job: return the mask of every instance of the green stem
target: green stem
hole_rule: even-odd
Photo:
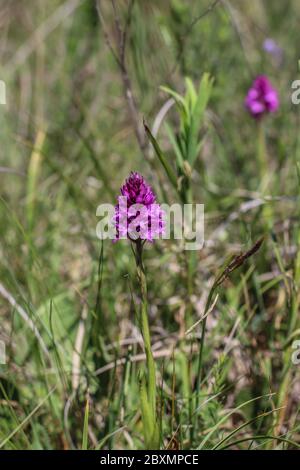
[[[185,250],[186,279],[186,292],[187,296],[186,301],[185,327],[186,329],[191,326],[192,322],[193,308],[191,299],[194,291],[194,274],[196,261],[195,258],[195,250]],[[182,196],[181,195],[182,202],[183,208],[185,204],[193,204],[193,196],[190,179],[186,178],[184,182]],[[191,224],[193,224],[193,220],[191,220]]]
[[[266,141],[265,128],[263,123],[259,121],[258,126],[258,159],[260,174],[261,181],[262,185],[265,178],[268,173],[268,162],[266,146]]]
[[[270,172],[269,167],[267,148],[266,141],[266,131],[263,122],[258,122],[258,158],[260,177],[260,185],[262,196],[265,196],[269,186],[268,181]],[[263,206],[262,211],[262,217],[266,222],[266,224],[268,231],[272,230],[273,221],[273,217],[272,202],[267,201]]]
[[[144,420],[144,432],[146,445],[148,448],[155,449],[159,448],[159,432],[156,408],[156,369],[151,347],[151,340],[148,319],[147,283],[143,260],[143,242],[139,239],[136,243],[136,259],[137,273],[141,294],[141,306],[139,322],[144,342],[146,356],[147,376],[147,393],[143,389],[141,395]]]

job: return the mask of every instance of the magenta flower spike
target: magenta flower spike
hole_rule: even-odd
[[[271,84],[268,78],[262,75],[257,77],[254,81],[251,87],[248,92],[247,96],[245,100],[245,105],[252,117],[256,119],[260,119],[262,117],[267,114],[276,112],[279,107],[279,99],[278,94],[276,90]]]
[[[129,177],[121,188],[121,194],[118,198],[118,203],[115,208],[114,223],[116,231],[116,236],[115,241],[122,239],[127,238],[134,242],[139,240],[143,240],[151,242],[164,233],[164,213],[159,204],[156,203],[156,197],[150,185],[147,184],[142,175],[136,172],[132,172]]]

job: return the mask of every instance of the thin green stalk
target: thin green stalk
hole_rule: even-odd
[[[259,167],[261,182],[263,184],[265,178],[268,173],[268,162],[266,144],[266,137],[265,128],[263,122],[259,122],[258,125],[258,159]]]
[[[260,185],[262,196],[265,196],[268,189],[269,183],[268,179],[270,174],[269,167],[267,148],[266,139],[266,130],[263,122],[258,122],[258,161],[259,167]],[[271,202],[267,201],[263,206],[262,210],[262,214],[263,220],[265,220],[267,225],[267,229],[270,230],[272,229],[273,222],[273,212]]]
[[[147,374],[146,378],[147,390],[145,390],[145,380],[143,375],[141,379],[141,401],[143,421],[145,441],[147,448],[154,449],[159,448],[160,439],[158,422],[156,410],[156,369],[151,347],[151,340],[148,319],[147,283],[143,260],[143,242],[139,239],[136,243],[136,258],[137,274],[139,282],[141,294],[141,305],[139,322],[144,342],[146,357]]]
[[[84,423],[82,439],[82,450],[87,450],[88,448],[88,435],[89,417],[89,397],[87,397],[86,405],[85,410],[84,419]]]
[[[187,305],[185,317],[185,327],[186,329],[191,326],[192,322],[193,307],[192,304],[191,299],[194,292],[194,273],[196,261],[195,256],[195,250],[185,250],[186,277],[186,284],[187,298],[186,303]],[[188,182],[183,195],[182,200],[183,208],[185,204],[192,204],[193,199],[192,190],[189,180]],[[193,218],[190,223],[193,224]]]
[[[185,259],[186,281],[186,306],[184,320],[184,325],[185,329],[189,328],[193,322],[193,309],[192,298],[194,291],[194,277],[196,261],[195,256],[195,250],[185,250]],[[187,174],[184,179],[183,186],[179,195],[181,199],[183,210],[185,204],[193,204],[193,196],[190,178]],[[194,403],[191,376],[191,371],[189,366],[186,382],[187,391],[186,395],[188,399],[188,410],[190,423],[192,423],[193,409]],[[192,446],[194,435],[194,428],[191,424],[190,429],[190,441]],[[190,222],[192,227],[193,221],[193,216]],[[181,347],[185,346],[182,342]],[[183,348],[182,353],[184,354]]]

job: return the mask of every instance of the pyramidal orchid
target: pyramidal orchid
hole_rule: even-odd
[[[140,396],[145,445],[147,449],[159,449],[160,443],[160,431],[156,408],[156,369],[151,347],[151,340],[148,319],[148,311],[147,288],[146,274],[143,259],[143,248],[146,241],[152,242],[162,234],[164,230],[163,212],[160,207],[156,202],[156,197],[150,185],[146,183],[142,175],[136,172],[132,172],[121,188],[121,194],[118,198],[118,202],[115,208],[114,223],[116,231],[115,241],[125,237],[131,241],[136,263],[137,275],[140,291],[141,301],[138,318],[139,325],[142,333],[146,358],[146,371],[142,370],[140,377]]]
[[[277,91],[272,85],[267,76],[262,75],[257,77],[254,81],[247,94],[245,101],[245,105],[252,117],[256,119],[261,119],[265,114],[273,113],[277,111],[279,107],[279,99]]]
[[[245,105],[250,114],[255,120],[257,124],[257,130],[258,134],[257,139],[257,149],[258,165],[260,169],[260,189],[263,193],[266,191],[269,180],[270,171],[269,170],[269,161],[267,153],[267,142],[266,135],[265,118],[268,114],[276,112],[279,108],[280,102],[277,90],[272,85],[268,77],[264,75],[259,75],[254,81],[247,94],[245,101]]]
[[[156,197],[150,185],[144,180],[143,176],[136,172],[132,172],[121,189],[121,194],[118,198],[118,202],[115,208],[114,222],[116,231],[116,236],[115,240],[126,238],[130,239],[132,242],[147,241],[151,242],[163,234],[164,228],[163,212],[160,207],[156,202]]]

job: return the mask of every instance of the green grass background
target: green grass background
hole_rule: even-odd
[[[295,448],[300,445],[299,429],[300,367],[292,364],[292,340],[300,338],[299,303],[300,258],[299,199],[299,108],[291,103],[291,83],[298,78],[300,3],[296,0],[225,0],[218,2],[203,0],[139,0],[134,3],[127,38],[126,61],[141,125],[143,116],[150,127],[168,97],[159,87],[165,84],[182,94],[187,75],[197,85],[206,71],[215,79],[206,117],[204,142],[192,175],[194,202],[205,203],[205,247],[197,252],[192,296],[187,300],[184,253],[176,240],[158,241],[146,249],[149,307],[153,351],[156,359],[163,448],[233,448],[270,449]],[[115,203],[119,189],[130,170],[140,171],[156,190],[159,202],[178,202],[178,198],[153,152],[149,161],[139,147],[126,102],[120,70],[105,40],[106,34],[116,49],[118,38],[111,1],[102,1],[103,25],[99,20],[94,0],[68,0],[2,0],[0,8],[0,79],[6,82],[7,106],[0,105],[0,292],[1,339],[6,345],[7,363],[0,366],[0,447],[6,449],[67,449],[78,448],[144,449],[138,389],[138,367],[144,361],[140,335],[134,316],[134,306],[139,302],[133,258],[128,242],[100,242],[96,237],[96,207],[102,203]],[[250,247],[262,234],[266,237],[262,249],[227,280],[219,291],[219,298],[207,321],[203,373],[198,408],[191,411],[195,398],[200,327],[186,337],[184,318],[188,303],[192,303],[192,324],[201,317],[213,279],[230,256]],[[244,97],[255,75],[266,73],[280,93],[281,109],[266,120],[268,162],[265,176],[258,169],[258,127],[244,109]],[[280,64],[261,49],[265,38],[272,36],[285,51]],[[163,124],[157,138],[173,168],[176,159]],[[121,25],[126,23],[128,1],[115,2]],[[173,107],[166,119],[176,132],[178,119]],[[261,189],[266,176],[267,190]]]

